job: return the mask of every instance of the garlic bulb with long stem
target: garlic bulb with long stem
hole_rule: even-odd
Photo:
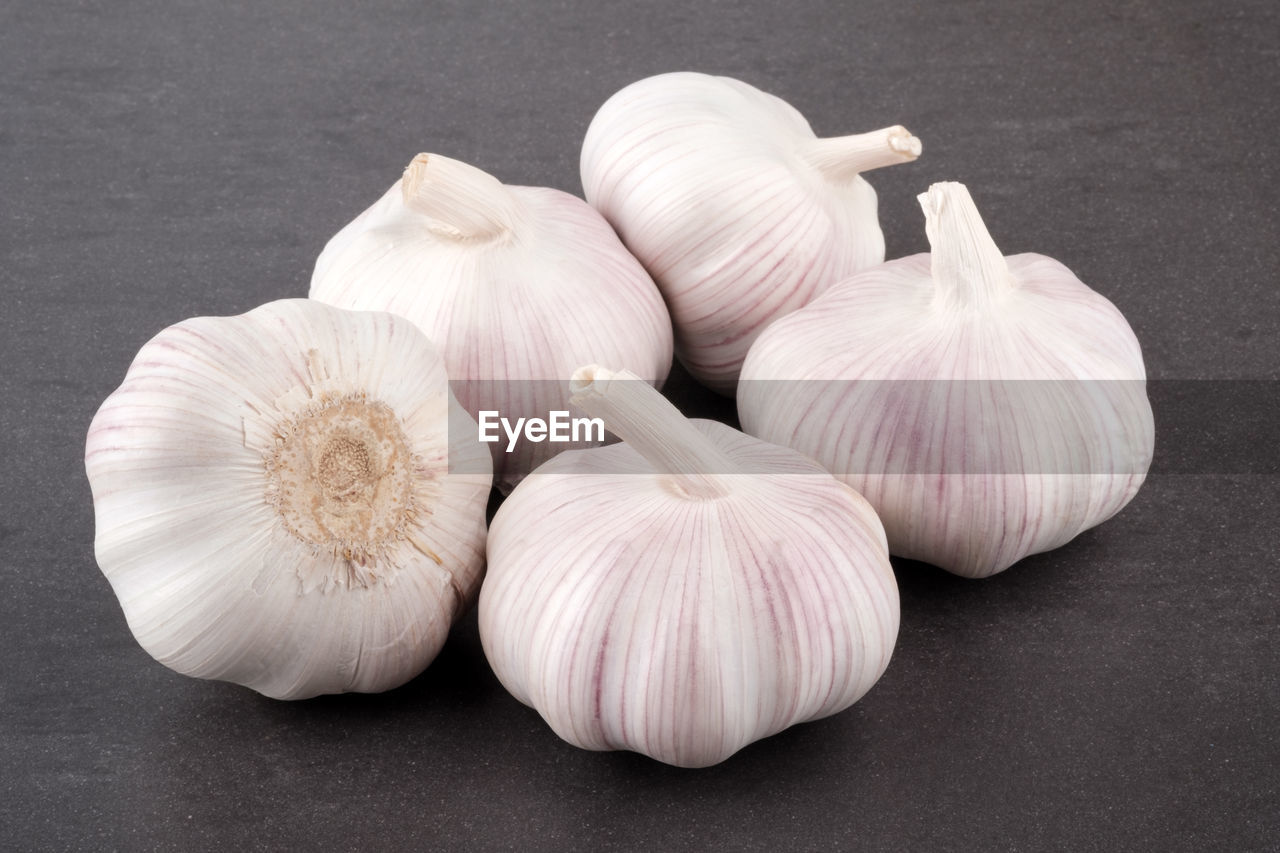
[[[965,186],[941,182],[920,197],[932,252],[892,261],[843,281],[807,307],[775,323],[755,343],[745,363],[738,392],[738,411],[745,431],[806,453],[870,500],[884,524],[892,552],[972,577],[993,575],[1027,555],[1054,548],[1118,512],[1137,493],[1151,462],[1155,433],[1139,343],[1119,310],[1054,259],[1030,253],[1004,257],[989,235]]]
[[[425,668],[442,646],[452,622],[477,593],[484,566],[485,511],[491,483],[488,453],[469,440],[477,427],[451,395],[442,360],[429,340],[408,321],[388,314],[347,312],[308,300],[283,300],[238,316],[193,318],[165,329],[141,348],[122,384],[100,407],[88,431],[85,461],[95,503],[97,558],[139,643],[156,659],[183,674],[240,683],[271,697],[291,699],[344,691],[377,692],[402,684]],[[450,444],[450,433],[469,439]]]
[[[795,724],[836,713],[858,700],[884,672],[896,639],[900,606],[882,528],[865,500],[795,451],[759,441],[716,421],[688,420],[663,397],[632,374],[591,366],[578,370],[573,379],[574,402],[621,437],[624,443],[562,454],[543,465],[513,491],[494,517],[488,542],[489,572],[480,596],[479,619],[483,647],[499,679],[517,699],[535,708],[562,738],[585,749],[637,751],[673,765],[696,767],[720,762],[747,744]]]
[[[347,309],[391,311],[412,320],[440,347],[457,398],[474,417],[489,409],[509,418],[546,418],[551,411],[567,409],[566,377],[582,362],[600,358],[627,365],[647,380],[660,385],[671,368],[672,331],[666,307],[652,281],[597,212],[580,199],[554,189],[505,185],[476,167],[434,154],[419,154],[384,196],[331,239],[317,261],[310,288],[310,297]],[[495,473],[500,485],[511,485],[545,458],[573,444],[520,442],[512,451],[494,444]]]
[[[601,107],[590,124],[582,149],[581,174],[586,199],[602,212],[661,288],[675,323],[677,355],[695,378],[718,392],[730,394],[752,340],[773,320],[807,303],[831,284],[884,260],[884,240],[878,223],[876,194],[860,172],[913,160],[921,153],[921,142],[899,125],[852,136],[818,139],[802,115],[786,102],[735,79],[681,71],[647,78],[623,88]]]

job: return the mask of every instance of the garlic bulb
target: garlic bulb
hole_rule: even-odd
[[[810,305],[773,325],[756,341],[744,365],[737,406],[745,431],[807,453],[867,498],[882,518],[892,553],[938,565],[960,575],[980,577],[999,572],[1026,555],[1054,548],[1116,513],[1134,497],[1150,465],[1155,434],[1139,343],[1120,312],[1054,259],[1032,253],[1003,257],[988,233],[965,186],[941,182],[920,197],[932,252],[892,261],[842,282]]]
[[[516,698],[538,710],[560,737],[584,749],[631,749],[670,764],[693,767],[718,763],[745,745],[800,722],[835,714],[860,698],[884,672],[896,638],[900,604],[881,526],[866,501],[805,458],[712,421],[687,420],[663,396],[631,374],[591,366],[577,371],[572,382],[575,403],[620,436],[625,443],[561,454],[538,469],[508,496],[490,526],[488,575],[480,596],[479,623],[484,650],[500,680]]]
[[[876,193],[859,173],[917,158],[922,143],[898,125],[861,135],[817,139],[803,116],[786,102],[735,79],[681,71],[643,79],[617,92],[598,110],[585,136],[580,171],[587,200],[602,212],[661,288],[675,322],[677,355],[695,378],[714,390],[730,395],[751,342],[772,320],[806,304],[827,287],[857,271],[884,261],[884,241],[878,222]]]
[[[568,407],[565,380],[580,363],[601,358],[627,365],[650,382],[662,383],[672,360],[672,330],[666,308],[652,281],[596,211],[576,197],[551,189],[505,185],[477,168],[437,155],[419,154],[385,195],[332,238],[318,259],[311,284],[311,297],[346,309],[391,311],[412,320],[440,347],[457,398],[475,418],[488,409],[510,418],[546,418],[551,411]],[[494,468],[500,484],[511,485],[540,462],[570,444],[520,442],[512,452],[494,444]]]
[[[164,330],[140,349],[121,386],[105,400],[88,430],[85,463],[95,502],[97,561],[118,596],[133,635],[154,658],[183,674],[243,684],[270,697],[291,699],[344,691],[379,691],[400,685],[421,671],[437,654],[455,617],[476,594],[482,573],[489,456],[470,441],[455,447],[453,464],[476,473],[450,474],[449,432],[471,437],[476,427],[449,392],[443,363],[429,340],[407,321],[389,314],[346,312],[307,300],[284,300],[233,317],[189,319]]]

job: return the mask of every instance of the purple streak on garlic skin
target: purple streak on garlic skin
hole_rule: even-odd
[[[877,196],[860,172],[916,159],[922,144],[900,125],[853,136],[819,139],[796,109],[780,99],[731,78],[681,72],[654,76],[625,87],[606,102],[593,119],[583,144],[581,174],[586,199],[605,216],[662,290],[676,326],[676,353],[695,378],[720,393],[731,394],[749,345],[769,322],[809,302],[831,284],[884,259],[884,244],[876,214]]]
[[[775,323],[756,341],[744,367],[737,406],[745,431],[810,455],[869,500],[883,520],[892,552],[975,578],[1000,572],[1026,555],[1054,548],[1118,512],[1137,492],[1149,467],[1154,441],[1152,413],[1144,391],[1145,372],[1138,342],[1119,311],[1052,258],[1030,254],[1001,257],[962,184],[939,184],[922,197],[933,252],[892,261],[843,281],[809,306]]]
[[[474,418],[482,410],[494,410],[509,418],[546,417],[550,410],[569,408],[563,381],[582,363],[598,358],[629,365],[645,379],[658,385],[668,376],[672,358],[672,328],[662,297],[641,265],[629,254],[607,222],[583,200],[555,189],[504,185],[479,169],[438,155],[420,154],[383,197],[334,236],[316,262],[309,296],[346,309],[388,311],[409,318],[440,347],[458,400]],[[539,463],[572,444],[521,442],[512,454],[501,444],[493,444],[495,479],[511,486]]]
[[[482,642],[495,673],[514,697],[538,710],[561,738],[586,749],[631,749],[677,766],[700,767],[720,762],[747,744],[797,723],[837,713],[859,699],[885,671],[898,630],[898,597],[882,529],[866,501],[794,451],[761,442],[713,421],[688,421],[656,392],[626,374],[585,368],[575,376],[575,401],[624,439],[622,444],[562,454],[539,468],[507,498],[490,527],[488,573],[478,609]]]

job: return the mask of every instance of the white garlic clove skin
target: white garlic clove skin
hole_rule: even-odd
[[[419,154],[384,196],[333,237],[317,260],[309,296],[346,309],[388,311],[409,318],[440,347],[457,398],[474,418],[487,409],[510,419],[546,417],[550,411],[569,408],[565,380],[581,363],[599,358],[629,365],[647,380],[660,385],[670,371],[673,344],[670,317],[656,286],[601,216],[581,199],[554,189],[505,185],[473,166],[435,154]],[[495,475],[501,487],[510,487],[544,459],[574,444],[522,442],[510,453],[502,442],[492,446]]]
[[[97,558],[139,643],[156,659],[182,674],[239,683],[273,698],[298,699],[325,693],[382,691],[400,685],[422,671],[438,653],[455,618],[476,596],[484,567],[485,514],[491,479],[488,456],[471,442],[456,444],[452,462],[468,474],[450,474],[450,422],[469,437],[476,427],[449,392],[443,362],[431,342],[408,321],[385,313],[350,313],[308,300],[282,300],[238,316],[194,318],[167,328],[142,347],[120,387],[105,400],[88,430],[85,463],[95,503]]]
[[[878,223],[876,193],[859,172],[915,159],[921,152],[921,141],[899,126],[853,136],[818,139],[802,115],[784,101],[735,79],[680,71],[647,78],[621,89],[600,108],[588,128],[581,156],[581,175],[586,199],[604,215],[661,288],[675,323],[677,355],[692,375],[712,390],[731,395],[744,357],[756,336],[773,320],[806,304],[833,283],[884,260],[884,240]]]
[[[580,405],[621,436],[625,443],[566,453],[544,464],[510,494],[493,520],[488,543],[490,569],[480,596],[479,625],[485,652],[501,682],[516,698],[536,709],[560,737],[584,749],[637,751],[668,764],[698,768],[723,761],[745,745],[799,723],[827,716],[853,705],[876,682],[888,664],[899,626],[899,598],[882,528],[867,502],[799,453],[754,439],[715,421],[687,420],[656,392],[629,376],[591,367],[574,377]]]
[[[884,524],[892,553],[975,578],[999,573],[1026,556],[1060,546],[1125,507],[1143,483],[1153,455],[1154,431],[1140,347],[1128,323],[1112,303],[1082,283],[1061,263],[1036,253],[1002,257],[963,184],[942,182],[920,197],[933,252],[892,261],[843,281],[807,307],[775,323],[756,341],[745,363],[738,395],[738,414],[747,433],[792,447],[812,457],[871,501]]]

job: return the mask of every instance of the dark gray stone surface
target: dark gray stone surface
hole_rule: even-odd
[[[1280,18],[1273,2],[1129,2],[591,3],[14,2],[0,6],[0,418],[6,458],[0,486],[0,834],[16,849],[505,848],[1263,850],[1280,843],[1280,680],[1276,521],[1280,499],[1273,444],[1258,442],[1259,466],[1174,463],[1149,481],[1132,505],[1109,523],[987,582],[962,581],[920,564],[898,563],[904,616],[896,656],[883,680],[854,709],[757,744],[712,770],[676,771],[635,755],[586,753],[563,743],[492,678],[469,617],[428,672],[398,692],[287,703],[170,673],[138,648],[93,557],[93,515],[81,459],[86,426],[141,344],[161,328],[191,315],[238,313],[276,297],[305,295],[311,266],[327,237],[385,190],[416,151],[438,151],[479,165],[507,181],[579,191],[577,149],[594,109],[617,88],[651,73],[688,68],[736,76],[790,100],[826,136],[903,122],[926,142],[920,162],[873,174],[891,258],[926,247],[915,195],[936,179],[967,182],[1003,250],[1057,256],[1123,310],[1142,341],[1151,376],[1164,380],[1280,379],[1277,146]],[[1234,413],[1193,404],[1178,454],[1196,456],[1195,435]],[[732,412],[678,378],[672,391],[691,409]]]

